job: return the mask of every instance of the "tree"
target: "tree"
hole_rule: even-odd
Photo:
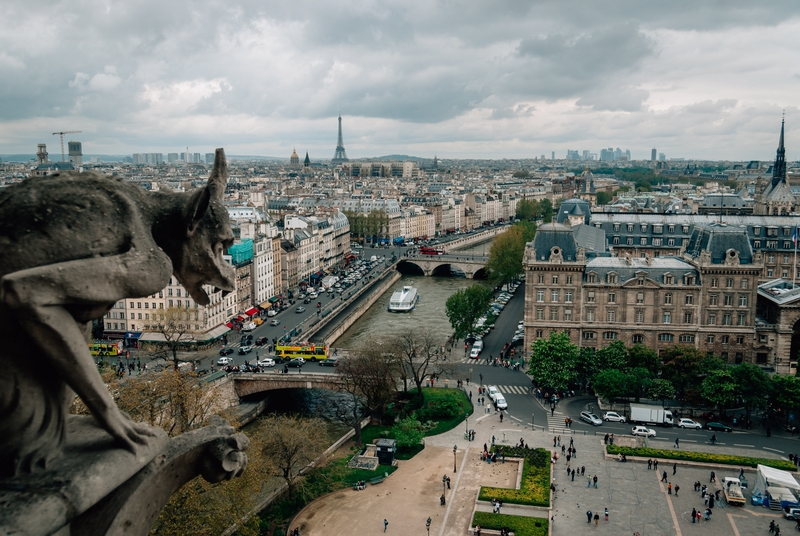
[[[529,177],[529,172],[526,170],[517,170],[519,171],[515,171],[512,175],[512,177],[517,178],[525,178]]]
[[[529,370],[527,372],[538,384],[560,390],[566,389],[570,383],[576,378],[575,364],[578,358],[579,352],[578,347],[571,343],[569,336],[563,332],[552,332],[549,339],[537,339],[533,344]]]
[[[525,221],[529,221],[533,220],[536,214],[538,207],[536,206],[537,202],[523,199],[518,201],[516,208],[515,216],[517,220]]]
[[[441,339],[430,330],[426,328],[414,330],[409,330],[393,338],[390,342],[397,356],[398,362],[403,368],[408,377],[413,381],[417,389],[416,393],[420,404],[423,400],[422,389],[423,384],[430,375],[437,374],[444,372],[447,364],[445,353],[441,351]]]
[[[505,232],[495,237],[492,242],[486,267],[490,280],[498,284],[503,284],[518,280],[523,271],[522,261],[525,249],[525,241],[523,237],[523,229],[515,224]]]
[[[540,203],[540,211],[542,218],[545,223],[551,223],[554,213],[552,202],[548,199],[543,199]]]
[[[582,390],[592,381],[593,381],[599,370],[597,366],[597,356],[594,348],[585,346],[580,348],[575,365],[576,379],[581,385]]]
[[[766,407],[767,400],[773,385],[768,375],[757,366],[749,363],[744,363],[730,369],[734,380],[736,384],[740,399],[744,406],[747,420],[750,419],[752,410],[761,409]]]
[[[421,423],[412,416],[410,416],[397,422],[392,429],[392,434],[397,443],[397,448],[412,448],[420,444],[424,436]]]
[[[662,404],[667,400],[675,399],[675,389],[668,380],[660,379],[653,379],[647,392],[649,398],[654,399],[661,400]]]
[[[150,322],[145,324],[145,330],[161,334],[164,338],[163,342],[155,343],[155,347],[165,350],[171,353],[175,369],[177,370],[179,361],[177,354],[178,350],[194,340],[193,334],[197,332],[197,310],[177,307],[172,307],[165,309],[159,309],[150,313],[151,318]]]
[[[647,369],[652,375],[657,376],[660,371],[660,363],[661,361],[657,353],[652,349],[641,344],[637,344],[627,349],[628,359],[627,367],[634,368],[638,368],[639,367]]]
[[[520,228],[522,233],[523,242],[526,244],[534,239],[537,228],[537,225],[532,221],[517,221],[514,226]]]
[[[701,392],[703,397],[714,404],[722,411],[731,406],[736,402],[738,394],[738,387],[731,373],[728,369],[718,369],[710,372],[703,380],[701,386]]]
[[[628,351],[624,343],[620,340],[616,340],[610,344],[596,351],[597,366],[599,370],[603,370],[612,369],[621,370],[625,369],[628,362]]]
[[[790,411],[796,408],[800,407],[800,379],[796,376],[786,376],[778,374],[771,377],[771,384],[772,382],[770,397],[771,406],[775,409],[781,411],[787,419]]]
[[[612,199],[611,195],[605,191],[599,191],[596,195],[596,203],[600,206],[608,204]]]
[[[723,368],[725,364],[721,359],[702,352],[698,348],[687,346],[675,346],[662,351],[663,365],[661,378],[671,381],[676,390],[676,395],[679,400],[695,403],[701,403],[704,399],[701,392],[701,384],[706,375],[712,371]]]
[[[323,420],[316,418],[309,419],[296,416],[278,415],[271,415],[258,421],[258,433],[263,440],[261,451],[261,455],[270,461],[275,475],[283,478],[287,484],[290,496],[294,494],[300,473],[307,465],[318,458],[328,445],[328,439],[325,434],[319,432],[326,427]]]
[[[491,302],[493,294],[491,288],[481,284],[476,283],[465,289],[462,289],[451,295],[446,302],[446,314],[455,333],[455,339],[462,339],[474,333],[477,321],[485,314]]]
[[[608,400],[613,403],[620,398],[627,397],[630,392],[630,377],[625,373],[619,370],[613,369],[605,369],[598,373],[595,378],[593,384],[594,391],[600,396]]]

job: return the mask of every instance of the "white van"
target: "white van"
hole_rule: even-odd
[[[256,328],[256,324],[253,322],[243,323],[242,330],[244,332],[248,332],[252,331]]]
[[[482,352],[483,348],[483,341],[481,340],[476,340],[473,345],[473,350],[477,350],[478,355]]]

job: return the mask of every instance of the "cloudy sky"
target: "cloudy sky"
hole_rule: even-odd
[[[562,159],[568,149],[599,151],[603,147],[630,148],[633,158],[648,158],[652,146],[672,157],[745,160],[774,158],[782,110],[787,112],[787,159],[800,159],[800,1],[676,1],[360,0],[274,1],[254,0],[81,0],[55,1],[3,0],[0,36],[0,153],[34,153],[36,143],[46,142],[51,156],[60,151],[55,130],[76,130],[87,154],[121,154],[137,152],[205,152],[222,145],[229,153],[288,157],[294,147],[314,158],[331,159],[336,143],[337,113],[343,114],[344,143],[350,158],[397,154],[462,158],[528,158],[552,152]]]

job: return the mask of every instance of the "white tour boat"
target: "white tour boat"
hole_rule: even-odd
[[[413,310],[418,300],[418,294],[417,289],[410,286],[404,286],[401,290],[395,291],[392,295],[387,309],[391,312],[407,312]]]

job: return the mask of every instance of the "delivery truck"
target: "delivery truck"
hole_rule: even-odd
[[[659,406],[654,406],[635,404],[630,404],[630,422],[648,424],[662,426],[673,426],[673,416],[671,411]]]

